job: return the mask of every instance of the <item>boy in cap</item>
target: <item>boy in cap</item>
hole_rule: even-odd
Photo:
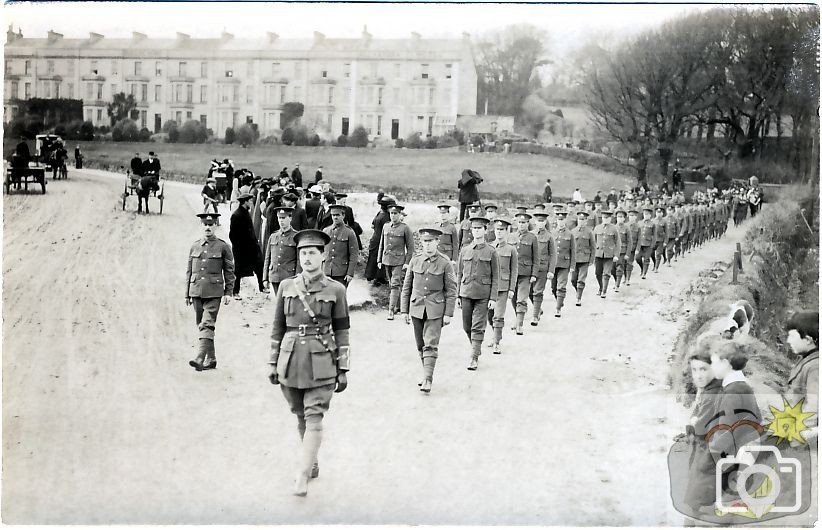
[[[384,226],[378,253],[378,266],[381,270],[384,266],[390,289],[389,300],[388,320],[393,320],[398,307],[399,297],[405,273],[414,251],[413,235],[409,227],[400,219],[405,206],[394,204],[388,208],[391,221]]]
[[[460,223],[459,240],[459,249],[471,243],[473,240],[470,218],[473,217],[479,216],[482,209],[480,203],[476,202],[468,205],[468,214],[464,220]]]
[[[594,263],[596,252],[596,241],[592,230],[587,220],[590,215],[588,211],[580,211],[578,214],[578,225],[573,231],[575,239],[576,253],[576,261],[571,276],[571,283],[576,292],[576,306],[582,306],[581,300],[585,285],[590,265]]]
[[[804,423],[811,429],[800,434],[807,440],[818,438],[819,382],[819,353],[818,348],[819,312],[801,311],[795,313],[788,319],[786,327],[787,333],[787,342],[794,354],[800,356],[800,360],[792,369],[788,378],[786,397],[793,406],[800,400],[804,400],[803,411],[815,413]]]
[[[302,443],[294,494],[300,496],[307,495],[308,480],[320,475],[317,457],[323,437],[323,416],[328,411],[333,393],[339,393],[347,388],[347,372],[349,368],[349,315],[345,287],[325,276],[322,269],[324,250],[330,239],[324,232],[312,229],[299,232],[295,237],[302,272],[295,277],[286,279],[281,283],[275,297],[274,321],[272,331],[269,381],[273,384],[279,384],[291,411],[298,418],[298,430]]]
[[[266,245],[263,272],[263,280],[266,291],[270,286],[275,294],[282,281],[295,275],[300,272],[295,237],[297,233],[293,228],[291,222],[293,208],[284,206],[275,208],[275,213],[280,229],[270,235]]]
[[[627,265],[631,260],[631,249],[635,244],[630,227],[626,222],[627,213],[624,210],[620,209],[616,211],[616,228],[619,233],[621,240],[621,245],[617,253],[618,258],[613,267],[612,274],[616,282],[614,291],[619,293],[619,288],[623,277],[625,277]]]
[[[214,226],[220,214],[214,213],[197,213],[203,225],[203,237],[192,244],[189,251],[187,262],[185,302],[187,306],[194,305],[196,322],[199,330],[198,351],[197,357],[188,363],[198,372],[207,369],[215,369],[217,365],[214,341],[216,322],[222,299],[227,306],[230,301],[235,278],[234,271],[234,257],[230,246],[214,234]]]
[[[462,313],[463,328],[469,339],[472,349],[471,360],[467,369],[473,371],[477,369],[489,309],[494,309],[496,296],[499,290],[499,267],[497,253],[485,240],[485,235],[488,225],[488,218],[475,216],[470,218],[473,242],[460,250],[457,274],[460,302]]]
[[[532,326],[537,326],[542,314],[542,306],[545,289],[548,281],[553,278],[557,259],[557,254],[556,243],[553,236],[546,226],[547,220],[547,213],[544,211],[538,211],[533,214],[536,226],[536,234],[538,245],[538,258],[536,264],[536,281],[531,284],[530,298],[533,304],[533,313],[531,323]]]
[[[420,390],[426,394],[430,392],[438,353],[438,347],[443,326],[449,324],[454,312],[457,295],[457,284],[456,275],[451,261],[437,250],[443,232],[436,227],[419,229],[422,252],[411,259],[404,279],[400,307],[400,311],[405,317],[406,324],[413,324],[415,339],[423,369],[423,378],[420,384]]]
[[[438,208],[440,215],[440,219],[439,228],[442,233],[439,240],[438,251],[444,255],[455,265],[460,250],[458,230],[452,221],[450,210],[450,205],[446,204],[439,204]]]
[[[344,223],[346,209],[345,205],[333,204],[329,206],[332,225],[323,230],[330,237],[330,241],[326,249],[324,273],[332,279],[341,283],[347,288],[353,277],[354,270],[357,264],[359,252],[356,235],[353,229]]]
[[[216,179],[212,177],[208,177],[201,193],[203,199],[204,207],[203,213],[208,213],[209,209],[212,209],[213,213],[218,213],[219,194],[216,188]],[[216,225],[219,226],[219,219]]]
[[[516,216],[517,239],[516,246],[518,258],[517,275],[515,286],[512,290],[513,292],[511,302],[514,307],[517,321],[514,327],[518,336],[524,333],[522,327],[524,322],[531,285],[536,282],[536,275],[539,257],[539,244],[536,236],[528,230],[532,216],[526,212],[518,212]]]
[[[511,221],[503,217],[498,217],[493,224],[496,235],[495,240],[490,244],[496,251],[499,263],[500,277],[496,302],[493,310],[489,310],[489,323],[491,323],[494,335],[492,341],[492,353],[501,354],[500,345],[504,324],[504,319],[508,302],[509,292],[515,292],[518,275],[518,255],[517,248],[508,241]]]
[[[656,239],[657,228],[656,224],[652,219],[653,209],[649,206],[643,207],[643,220],[639,224],[638,251],[636,259],[641,268],[641,278],[645,280],[650,263]]]
[[[568,213],[565,209],[561,209],[556,212],[557,220],[557,228],[555,234],[555,241],[557,249],[557,258],[551,285],[552,293],[556,300],[555,317],[559,318],[566,294],[570,269],[576,264],[576,239],[569,225],[566,221]]]
[[[595,274],[599,287],[598,294],[602,299],[606,298],[608,284],[614,264],[619,260],[619,255],[624,254],[623,249],[624,244],[619,230],[611,223],[613,213],[609,210],[602,210],[602,224],[598,225],[593,231],[596,246],[595,255]]]

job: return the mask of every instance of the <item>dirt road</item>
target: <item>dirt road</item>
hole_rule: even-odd
[[[479,372],[467,372],[468,343],[455,321],[444,333],[433,392],[427,398],[417,391],[418,366],[411,329],[400,320],[386,322],[383,312],[356,311],[352,316],[353,362],[349,389],[333,401],[320,458],[322,473],[304,500],[290,495],[299,436],[279,390],[266,380],[271,301],[243,286],[249,297],[221,309],[217,331],[218,371],[196,373],[188,366],[196,336],[193,311],[183,304],[186,250],[200,232],[194,214],[199,188],[191,185],[170,185],[163,215],[136,216],[133,201],[123,213],[118,199],[123,179],[94,171],[72,171],[69,181],[49,183],[48,195],[4,196],[3,289],[3,522],[10,523],[335,523],[618,525],[682,524],[669,502],[666,455],[671,437],[680,430],[687,411],[675,406],[665,387],[669,351],[685,316],[670,312],[698,272],[729,256],[742,231],[734,230],[681,262],[600,301],[589,288],[582,308],[568,307],[560,320],[550,316],[519,338],[506,328],[503,355],[482,354]],[[373,212],[357,212],[366,225]]]

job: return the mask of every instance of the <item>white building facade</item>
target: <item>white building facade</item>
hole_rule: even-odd
[[[5,47],[4,120],[7,124],[14,115],[16,99],[43,98],[67,98],[83,100],[84,119],[98,125],[111,125],[105,109],[115,93],[133,94],[137,103],[137,126],[158,133],[166,121],[199,120],[222,138],[226,128],[255,122],[263,136],[280,132],[283,104],[296,101],[305,105],[302,123],[327,138],[349,133],[362,124],[373,138],[402,138],[414,132],[438,135],[456,126],[456,115],[476,114],[477,77],[468,34],[461,39],[424,39],[414,32],[409,39],[373,39],[365,29],[359,39],[329,39],[316,31],[312,39],[280,39],[274,32],[261,39],[238,39],[226,32],[218,39],[195,39],[179,32],[176,39],[153,39],[135,31],[130,39],[108,39],[94,32],[86,39],[67,39],[52,30],[46,38],[26,38],[9,28]]]

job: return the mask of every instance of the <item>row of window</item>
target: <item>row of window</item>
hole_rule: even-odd
[[[402,78],[403,72],[403,63],[388,63],[382,64],[377,61],[365,61],[361,68],[361,77],[387,77],[388,64],[393,64],[393,78]],[[414,76],[424,79],[435,76],[430,64],[426,63],[417,63],[411,64],[405,63],[414,68]],[[272,61],[266,69],[272,77],[281,77],[287,74],[282,63]],[[189,77],[189,61],[177,61],[176,68],[171,74],[183,77]],[[144,76],[143,62],[150,65],[150,61],[139,61],[132,61],[128,73],[137,76]],[[313,68],[314,74],[324,78],[333,77],[333,72],[327,65],[320,64]],[[235,64],[231,62],[223,62],[223,68],[220,72],[226,77],[235,77]],[[100,73],[99,60],[89,60],[87,73],[96,75]],[[300,78],[303,74],[303,61],[297,61],[292,63],[294,78]],[[452,78],[452,63],[444,63],[440,72],[446,80]],[[209,61],[201,61],[199,64],[200,78],[207,78],[209,71]],[[119,60],[107,61],[111,75],[119,75]],[[154,77],[162,77],[164,61],[154,61]],[[343,63],[341,73],[344,78],[351,78],[352,63]],[[255,73],[255,61],[248,61],[246,68],[246,77],[253,77]],[[5,73],[9,75],[19,73],[14,71],[14,62],[10,60],[5,60]],[[32,75],[32,60],[25,60],[23,64],[23,75]],[[55,60],[46,60],[46,71],[48,75],[55,75]],[[67,65],[66,75],[74,75],[74,59],[63,62]]]

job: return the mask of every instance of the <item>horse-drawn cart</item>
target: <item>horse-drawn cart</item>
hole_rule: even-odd
[[[128,197],[134,195],[138,197],[138,212],[142,212],[142,205],[140,201],[144,199],[146,202],[146,213],[148,213],[148,196],[155,196],[159,201],[159,213],[163,214],[164,194],[164,183],[156,173],[147,173],[141,176],[133,174],[128,169],[126,176],[122,198],[122,209],[125,210]]]
[[[30,165],[27,167],[7,167],[4,183],[5,194],[10,194],[13,186],[17,192],[22,188],[28,193],[28,184],[36,185],[39,184],[44,195],[46,192],[46,167],[41,165]]]

